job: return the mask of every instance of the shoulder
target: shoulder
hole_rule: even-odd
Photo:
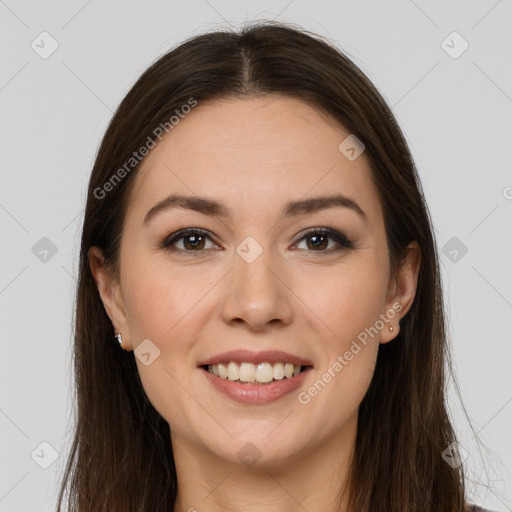
[[[493,512],[489,510],[479,507],[475,505],[468,505],[467,512]]]

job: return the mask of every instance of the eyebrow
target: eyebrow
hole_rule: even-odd
[[[196,211],[205,215],[211,216],[228,218],[232,216],[231,211],[224,205],[214,200],[198,196],[171,195],[156,204],[147,212],[143,221],[143,225],[147,224],[149,221],[159,213],[174,208],[186,209]],[[337,207],[342,207],[351,209],[361,216],[365,223],[368,224],[368,217],[356,201],[343,195],[338,194],[334,195],[322,196],[288,202],[281,213],[283,217],[291,217],[310,213],[314,213],[328,208]]]

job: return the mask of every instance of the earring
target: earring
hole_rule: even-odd
[[[389,330],[392,331],[393,331],[393,327],[391,326],[389,326]]]
[[[121,333],[119,333],[115,335],[115,337],[118,342],[120,346],[123,350],[127,350],[123,347],[122,342],[122,337]]]

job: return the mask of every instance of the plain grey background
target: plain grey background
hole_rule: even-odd
[[[440,254],[451,344],[464,403],[479,437],[492,452],[480,452],[450,388],[450,403],[466,459],[469,491],[475,502],[496,510],[512,510],[512,380],[510,371],[512,355],[510,327],[512,316],[512,171],[510,151],[512,143],[512,4],[511,0],[453,1],[400,0],[392,1],[269,1],[193,0],[186,2],[98,0],[61,2],[0,0],[0,173],[0,321],[2,356],[0,360],[0,512],[52,511],[71,440],[73,420],[73,384],[71,370],[71,331],[75,280],[85,192],[97,147],[115,108],[142,71],[160,55],[189,36],[257,19],[274,19],[297,24],[330,39],[349,55],[373,81],[392,107],[411,147],[430,208]]]

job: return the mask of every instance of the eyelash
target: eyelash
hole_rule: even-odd
[[[355,248],[354,242],[348,238],[344,234],[329,228],[312,228],[300,233],[300,237],[296,244],[313,235],[324,235],[336,241],[339,245],[333,249],[322,250],[318,251],[312,250],[308,250],[308,252],[330,253],[342,250],[350,250]],[[208,231],[198,228],[185,228],[175,232],[167,237],[158,244],[158,248],[167,250],[173,252],[179,252],[188,253],[194,256],[201,255],[193,253],[201,253],[206,251],[206,249],[196,251],[192,250],[179,249],[173,246],[174,243],[190,235],[201,235],[207,237],[213,242]]]

